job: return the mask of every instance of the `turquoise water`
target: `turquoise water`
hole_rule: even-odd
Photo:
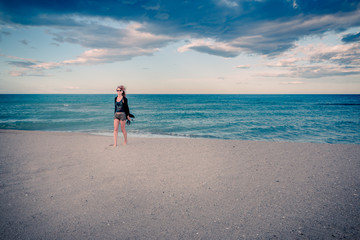
[[[129,136],[213,138],[224,139],[274,141],[308,142],[329,143],[351,143],[360,144],[360,95],[138,95],[134,94],[128,96],[131,113],[137,117],[127,129]],[[112,135],[113,127],[114,95],[0,95],[0,129],[85,132],[103,135]]]

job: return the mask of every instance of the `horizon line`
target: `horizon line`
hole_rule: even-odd
[[[126,95],[360,95],[360,93],[129,93]],[[0,95],[116,95],[116,93],[0,93]]]

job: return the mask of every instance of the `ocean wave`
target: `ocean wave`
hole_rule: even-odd
[[[360,106],[360,103],[320,103],[322,104],[318,104],[316,105],[331,106]]]
[[[334,143],[360,143],[359,121],[360,111],[360,95],[231,95],[128,95],[131,112],[137,117],[127,129],[129,136],[172,138],[205,138],[266,141],[290,141]],[[9,96],[2,102],[0,97],[0,106],[3,111],[0,114],[0,128],[6,129],[85,132],[93,134],[109,136],[113,136],[113,95],[26,95],[25,100]]]

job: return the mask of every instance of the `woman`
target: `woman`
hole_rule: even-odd
[[[118,86],[116,90],[118,95],[115,99],[114,125],[114,147],[118,146],[117,145],[117,140],[119,124],[120,122],[122,132],[124,137],[124,145],[128,144],[127,143],[127,133],[125,128],[126,124],[126,120],[131,120],[129,114],[130,116],[129,106],[128,108],[128,103],[125,92],[125,88],[122,84],[121,86]]]

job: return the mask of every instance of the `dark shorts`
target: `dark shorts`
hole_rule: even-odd
[[[126,119],[126,114],[123,112],[116,112],[114,116],[114,119],[117,119],[121,121],[125,121],[127,118]]]

